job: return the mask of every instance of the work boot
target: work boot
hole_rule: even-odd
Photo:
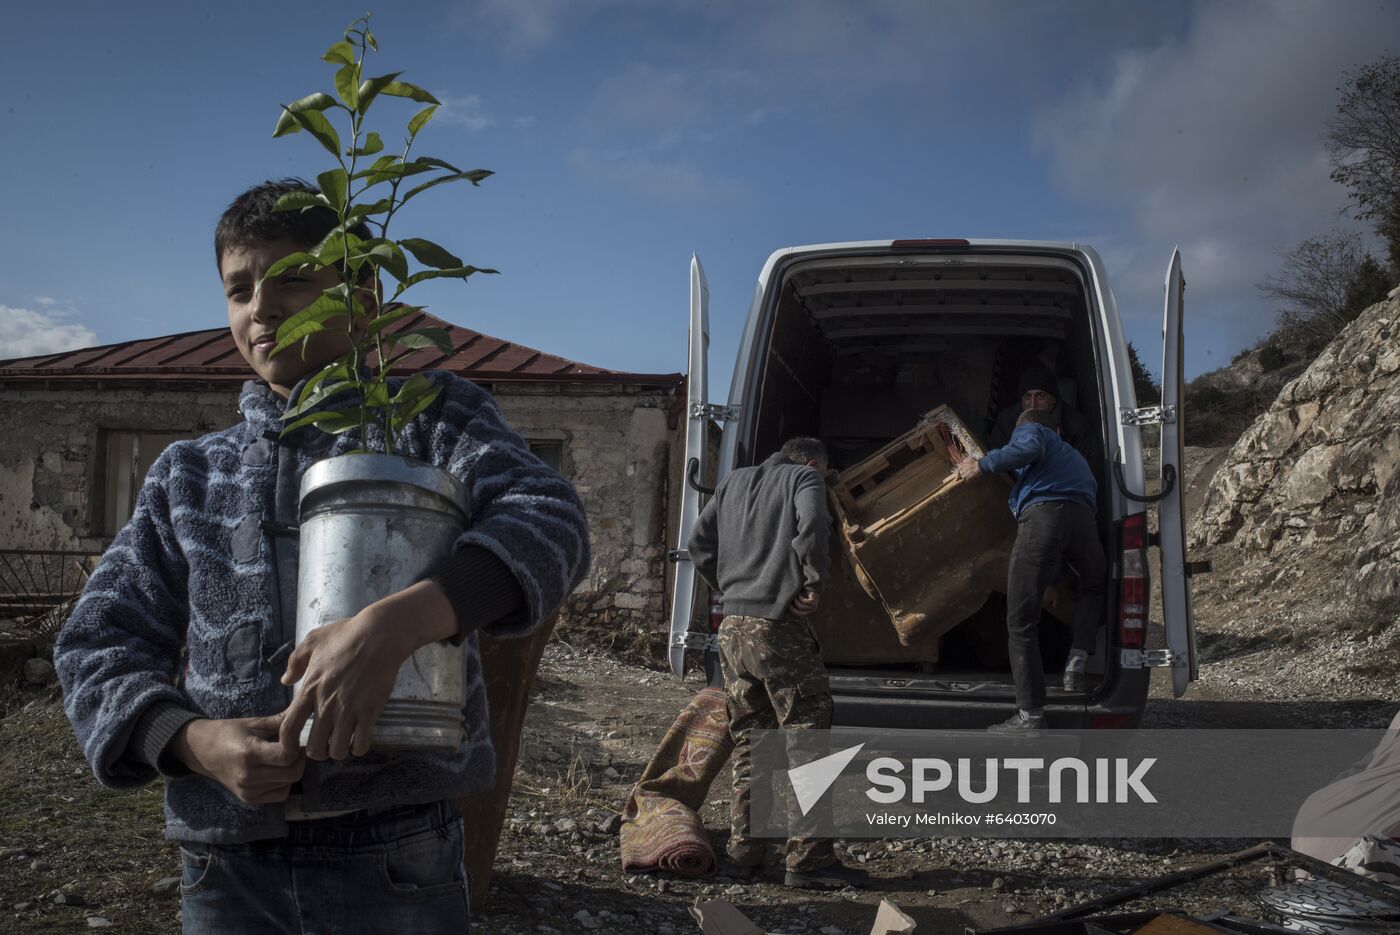
[[[1018,711],[1005,721],[991,726],[987,729],[990,733],[1001,734],[1018,734],[1037,731],[1045,729],[1045,719],[1043,715],[1033,715],[1018,709]]]
[[[1087,688],[1087,676],[1085,671],[1087,656],[1071,653],[1063,673],[1063,687],[1066,692],[1077,693],[1083,693]]]
[[[784,882],[787,887],[809,889],[839,889],[849,886],[857,888],[867,886],[870,882],[869,874],[865,870],[848,867],[840,863],[835,863],[825,867],[806,871],[786,870]]]

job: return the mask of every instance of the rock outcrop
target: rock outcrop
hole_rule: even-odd
[[[1302,374],[1284,386],[1273,403],[1237,441],[1216,473],[1189,531],[1192,558],[1211,558],[1215,573],[1196,579],[1196,616],[1205,661],[1233,659],[1216,677],[1232,683],[1239,675],[1266,680],[1295,672],[1331,689],[1366,693],[1400,686],[1400,599],[1400,292],[1399,288],[1348,326]]]

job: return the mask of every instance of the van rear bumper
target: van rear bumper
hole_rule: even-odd
[[[847,680],[835,675],[830,681],[834,704],[833,727],[912,730],[983,729],[1006,718],[1016,709],[1011,685],[984,684],[969,692],[930,692],[896,688],[875,692],[852,689]],[[1149,670],[1119,670],[1106,690],[1086,704],[1082,697],[1049,688],[1045,712],[1050,729],[1090,729],[1099,717],[1111,717],[1116,727],[1137,727],[1146,706]]]

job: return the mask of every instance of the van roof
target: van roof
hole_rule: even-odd
[[[789,258],[807,255],[854,253],[885,249],[898,242],[905,242],[904,238],[894,239],[838,242],[804,245],[781,248],[772,253],[765,264],[760,275],[760,281],[766,281],[778,263]],[[1087,259],[1097,275],[1101,269],[1101,260],[1091,246],[1077,242],[994,239],[955,238],[973,248],[1000,248],[1075,255]],[[912,238],[911,242],[929,238]]]

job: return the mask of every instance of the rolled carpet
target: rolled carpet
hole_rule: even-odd
[[[711,785],[729,758],[733,745],[729,734],[725,692],[718,688],[706,688],[699,692],[672,724],[631,792],[621,817],[620,842],[622,869],[628,873],[664,871],[687,877],[707,876],[715,871],[716,856],[698,812],[703,805]]]

